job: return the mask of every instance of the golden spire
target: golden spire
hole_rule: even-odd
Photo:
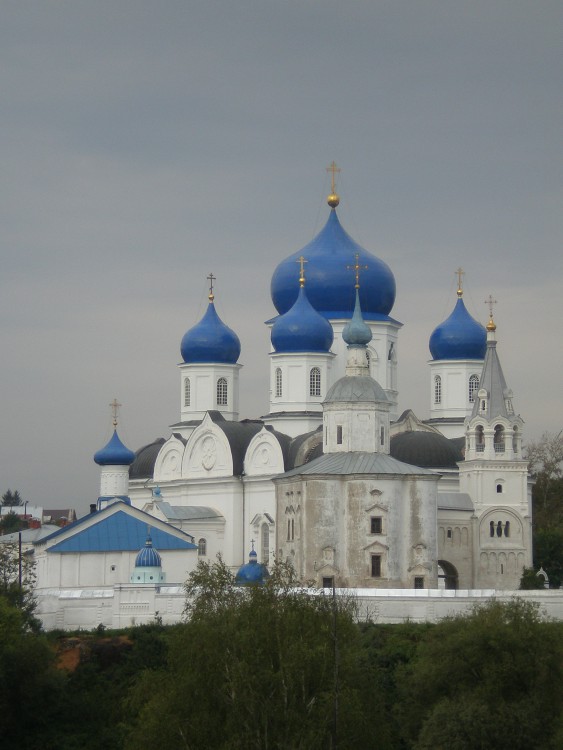
[[[461,267],[459,267],[454,273],[457,275],[458,279],[458,284],[457,295],[460,299],[461,298],[463,294],[462,277],[465,273]]]
[[[360,270],[365,270],[369,269],[367,265],[361,266],[359,263],[359,253],[355,252],[355,266],[347,266],[347,270],[351,270],[355,271],[355,288],[358,289],[360,288],[359,279],[359,274]]]
[[[216,276],[215,278],[212,272],[206,277],[209,282],[210,282],[208,298],[210,303],[213,302],[214,298],[213,287],[213,281],[216,280]]]
[[[300,287],[304,287],[305,283],[304,266],[304,264],[308,262],[304,257],[305,256],[300,256],[298,260],[296,262],[300,264],[300,274],[299,281]]]
[[[498,303],[497,302],[490,293],[489,298],[484,301],[489,307],[489,321],[486,327],[487,331],[492,332],[496,331],[496,325],[493,319],[493,305]]]
[[[121,405],[118,401],[114,398],[110,405],[111,410],[112,408],[112,418],[114,430],[117,426],[118,422],[118,412]]]
[[[329,167],[325,168],[327,172],[331,172],[331,194],[327,197],[327,202],[330,207],[334,209],[339,205],[340,199],[338,195],[335,191],[335,175],[341,171],[333,160]]]

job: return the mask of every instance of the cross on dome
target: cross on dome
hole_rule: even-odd
[[[488,305],[489,309],[489,321],[486,327],[487,331],[496,331],[496,325],[493,319],[493,305],[497,304],[497,300],[494,299],[490,293],[489,297],[483,302]]]
[[[122,405],[118,402],[116,398],[110,403],[110,407],[112,410],[112,419],[114,428],[116,428],[118,423],[118,413],[119,409]]]
[[[211,271],[210,274],[206,277],[209,282],[210,282],[209,293],[208,298],[211,303],[214,299],[213,286],[213,281],[217,279],[216,278]]]
[[[458,297],[462,297],[463,293],[462,278],[465,274],[464,270],[460,267],[454,272],[456,276],[457,274],[458,280],[458,284],[457,295]]]
[[[295,262],[300,264],[300,275],[299,279],[300,287],[303,287],[305,284],[304,268],[304,264],[308,262],[304,257],[302,254],[297,260],[298,261]]]
[[[359,264],[359,253],[355,253],[355,264],[352,266],[347,266],[347,270],[351,270],[355,271],[355,288],[358,289],[360,288],[359,280],[359,276],[360,270],[368,270],[368,266],[363,264],[363,266]]]
[[[333,160],[332,163],[326,169],[326,171],[331,173],[331,193],[327,199],[328,204],[331,208],[335,208],[339,205],[340,199],[338,195],[335,191],[335,178],[336,174],[341,172],[340,168],[338,168],[336,164]]]

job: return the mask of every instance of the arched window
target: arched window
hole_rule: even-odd
[[[494,521],[491,521],[490,524],[490,536],[491,538],[495,536],[495,525]]]
[[[219,406],[228,404],[227,382],[226,378],[222,377],[217,380],[217,405]]]
[[[275,397],[282,397],[282,372],[281,368],[276,368],[275,373]]]
[[[321,373],[319,367],[313,367],[310,372],[310,396],[321,396]]]
[[[267,565],[269,562],[269,545],[270,537],[269,528],[267,523],[263,523],[261,527],[261,558],[262,564]]]
[[[484,452],[484,429],[482,425],[478,425],[476,429],[476,452]]]
[[[189,378],[185,378],[184,383],[184,406],[186,407],[190,406],[191,392],[190,380]]]
[[[513,448],[513,452],[516,453],[518,452],[518,430],[517,426],[514,426],[512,444]]]
[[[441,378],[438,374],[434,379],[434,404],[441,404],[442,396],[442,383]]]
[[[504,453],[505,449],[505,444],[504,427],[501,425],[496,425],[494,432],[494,447],[495,453]]]
[[[479,389],[479,375],[474,374],[469,377],[469,385],[468,394],[470,403],[474,403],[476,395]]]
[[[198,542],[198,556],[204,556],[207,554],[206,551],[206,539],[204,538],[200,538]]]
[[[498,483],[496,486],[496,491],[498,494],[502,494],[503,490],[503,486],[502,483]]]
[[[509,537],[510,535],[510,522],[508,521],[506,521],[504,529],[504,535],[505,537]]]

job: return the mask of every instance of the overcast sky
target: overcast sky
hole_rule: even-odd
[[[353,238],[391,266],[398,286],[393,316],[404,323],[399,342],[400,410],[411,407],[421,419],[429,416],[428,339],[434,327],[448,316],[455,302],[455,268],[465,268],[466,307],[484,324],[488,318],[484,298],[494,295],[499,356],[529,439],[563,427],[562,258],[563,6],[559,0],[309,0],[15,1],[2,0],[0,28],[0,155],[2,167],[0,211],[0,337],[2,360],[0,388],[0,491],[17,488],[25,499],[45,507],[76,507],[81,514],[98,495],[100,473],[91,456],[111,435],[110,401],[115,397],[123,404],[119,432],[132,450],[160,436],[167,437],[180,412],[179,347],[182,336],[205,312],[207,273],[215,273],[217,311],[241,338],[241,417],[257,417],[268,411],[268,330],[262,323],[274,314],[268,287],[276,263],[306,244],[325,223],[330,182],[325,167],[334,159],[341,168],[339,219]]]

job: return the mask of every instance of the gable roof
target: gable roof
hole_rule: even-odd
[[[197,549],[192,536],[158,519],[123,502],[117,502],[98,512],[85,516],[74,524],[63,528],[36,543],[40,547],[47,544],[47,552],[67,553],[77,552],[139,551],[145,544],[149,527],[154,546],[159,550],[186,550]],[[59,541],[49,546],[47,543],[61,537]]]

